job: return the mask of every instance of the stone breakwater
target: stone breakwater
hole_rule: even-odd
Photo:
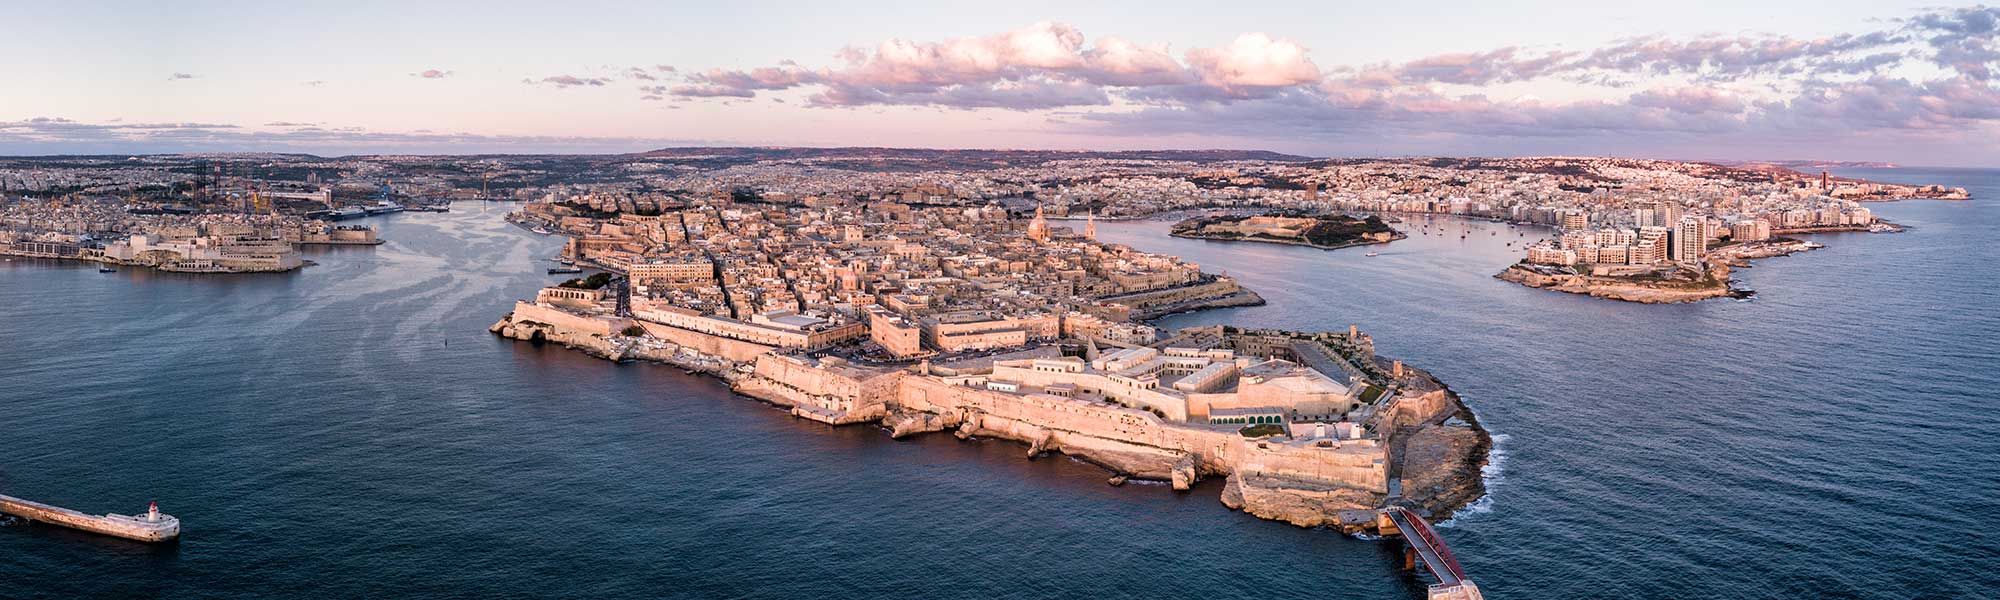
[[[152,517],[111,514],[92,516],[77,511],[7,496],[0,495],[0,513],[17,516],[34,521],[48,523],[85,531],[143,542],[163,542],[177,539],[180,534],[179,520],[169,515],[156,514]]]
[[[1003,439],[1025,444],[1028,459],[1055,451],[1107,469],[1114,485],[1129,479],[1160,480],[1185,491],[1203,479],[1226,478],[1222,503],[1253,515],[1309,527],[1331,526],[1355,531],[1373,524],[1372,510],[1393,503],[1443,517],[1483,495],[1482,473],[1491,441],[1461,400],[1429,374],[1410,368],[1398,383],[1399,391],[1381,402],[1367,424],[1379,437],[1364,439],[1247,437],[1230,428],[1166,421],[1150,411],[1042,394],[1022,395],[979,388],[966,378],[928,374],[924,365],[877,366],[851,363],[837,358],[792,355],[755,347],[718,346],[721,338],[641,322],[646,335],[625,335],[632,321],[578,317],[573,321],[541,313],[549,309],[525,303],[490,328],[493,333],[516,340],[560,344],[607,360],[652,360],[719,376],[741,394],[789,409],[794,416],[833,425],[878,424],[892,439],[947,431],[962,439]]]

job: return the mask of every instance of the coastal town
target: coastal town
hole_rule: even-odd
[[[1180,216],[1173,235],[1332,247],[1388,243],[1409,235],[1448,235],[1444,230],[1399,231],[1398,218],[1415,215],[1504,221],[1521,227],[1517,262],[1496,277],[1530,286],[1642,302],[1679,302],[1734,295],[1726,269],[1750,259],[1811,249],[1817,245],[1788,236],[1839,231],[1894,232],[1901,227],[1878,219],[1865,203],[1909,199],[1966,200],[1964,188],[1883,183],[1794,170],[1785,166],[1576,157],[1323,159],[1244,151],[1068,152],[838,148],[674,148],[628,155],[319,157],[281,153],[0,159],[0,248],[15,256],[77,259],[194,272],[285,271],[304,265],[288,246],[379,243],[372,229],[336,224],[343,219],[395,212],[448,210],[452,200],[529,202],[521,217],[548,232],[561,228],[563,218],[656,217],[725,197],[735,202],[827,209],[869,204],[877,211],[951,207],[959,213],[930,220],[950,226],[1039,213],[1048,223]],[[686,242],[699,228],[741,226],[745,237],[812,224],[811,234],[840,237],[880,216],[868,212],[836,223],[727,217],[712,211],[673,218],[687,227],[659,235],[663,244]],[[767,307],[814,302],[834,288],[755,290],[697,301],[724,304],[738,317]],[[592,233],[579,242],[608,268],[647,254],[647,245],[620,246],[619,236]],[[716,265],[737,275],[781,265],[726,260]],[[1085,296],[1130,283],[1070,282]],[[1183,267],[1161,271],[1183,285],[1205,277]],[[692,249],[675,247],[682,268],[703,268]],[[941,256],[968,255],[969,237],[939,250]],[[953,273],[987,274],[990,264],[953,264]],[[1204,282],[1219,291],[1231,284],[1220,280]]]
[[[1029,456],[1058,451],[1104,466],[1114,484],[1149,478],[1186,490],[1203,478],[1227,478],[1223,502],[1265,518],[1358,531],[1377,528],[1377,509],[1391,504],[1442,517],[1478,498],[1489,438],[1456,395],[1423,371],[1374,354],[1372,338],[1355,326],[1343,332],[1305,333],[1232,326],[1160,331],[1146,321],[1165,314],[1262,302],[1255,292],[1185,261],[1094,240],[1095,220],[1053,225],[1041,208],[918,206],[892,200],[775,202],[716,195],[637,214],[610,203],[534,201],[509,216],[518,224],[567,237],[561,260],[604,271],[542,289],[491,327],[499,336],[561,344],[612,360],[656,360],[723,377],[740,393],[788,407],[795,416],[834,425],[877,423],[895,437],[938,431],[1026,443]]]
[[[1864,203],[1910,198],[1963,199],[1964,189],[1871,182],[1779,167],[1609,158],[1323,159],[1240,151],[1085,152],[783,148],[677,148],[629,155],[322,157],[270,154],[10,159],[0,162],[0,239],[7,254],[209,274],[299,269],[303,244],[380,244],[373,228],[338,224],[355,216],[447,210],[453,201],[505,202],[512,223],[566,240],[551,272],[579,275],[520,302],[493,330],[510,338],[558,342],[612,359],[656,359],[724,377],[743,393],[792,407],[796,415],[833,424],[880,423],[897,435],[937,430],[1015,439],[1104,464],[1118,478],[1158,478],[1185,487],[1202,478],[1227,477],[1230,502],[1256,514],[1312,525],[1339,524],[1342,511],[1399,504],[1442,515],[1477,498],[1486,435],[1462,404],[1422,371],[1375,355],[1365,332],[1293,333],[1243,326],[1162,332],[1150,321],[1171,313],[1263,303],[1254,290],[1178,258],[1096,240],[1096,222],[1178,216],[1173,235],[1336,248],[1387,243],[1413,235],[1465,235],[1442,225],[1404,223],[1417,216],[1505,221],[1518,227],[1518,260],[1497,277],[1524,285],[1640,302],[1679,302],[1734,294],[1727,273],[1747,260],[1816,247],[1788,236],[1829,231],[1892,231]],[[1401,451],[1410,440],[1452,449],[1409,453],[1436,459],[1413,466]]]
[[[1313,159],[1261,152],[1199,151],[1104,153],[876,149],[681,148],[614,156],[418,156],[190,155],[0,160],[0,254],[194,273],[284,272],[301,268],[303,245],[380,245],[375,228],[339,222],[364,216],[450,211],[454,202],[499,203],[513,226],[564,240],[547,273],[573,276],[516,301],[489,329],[501,338],[563,346],[607,360],[657,362],[723,379],[735,391],[828,426],[878,426],[892,439],[932,433],[1024,443],[1028,459],[1057,452],[1104,468],[1109,485],[1155,480],[1180,491],[1221,479],[1220,502],[1258,517],[1364,535],[1419,533],[1483,497],[1492,436],[1445,382],[1376,350],[1359,323],[1343,331],[1291,332],[1248,323],[1165,330],[1154,323],[1166,314],[1263,304],[1256,291],[1191,261],[1097,240],[1099,220],[1152,220],[1174,237],[1334,248],[1388,244],[1413,236],[1467,236],[1451,219],[1505,221],[1517,260],[1495,277],[1531,287],[1637,302],[1681,302],[1750,293],[1731,286],[1730,271],[1755,259],[1819,248],[1794,236],[1837,231],[1900,232],[1865,203],[1906,199],[1964,200],[1965,189],[1877,183],[1779,167],[1600,158],[1450,159]],[[1475,584],[1453,578],[1432,597],[1478,597]]]

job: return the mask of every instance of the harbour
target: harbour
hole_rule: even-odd
[[[830,427],[733,394],[720,380],[653,363],[614,364],[560,348],[495,338],[485,330],[497,313],[549,283],[544,260],[563,246],[476,210],[376,221],[387,244],[368,250],[305,248],[318,266],[284,278],[104,277],[89,264],[18,260],[0,265],[0,301],[19,317],[0,321],[11,453],[35,460],[0,464],[0,486],[61,491],[69,498],[158,497],[200,530],[171,545],[141,545],[49,527],[0,527],[0,570],[76,573],[9,589],[26,600],[181,593],[248,599],[279,585],[340,596],[420,595],[448,580],[460,594],[507,595],[529,577],[549,596],[711,596],[860,598],[949,584],[951,597],[1003,596],[1028,577],[1056,596],[1243,595],[1240,565],[1317,575],[1258,582],[1259,593],[1424,599],[1433,577],[1405,571],[1402,546],[1254,518],[1221,505],[1222,483],[1110,487],[1101,468],[1062,457],[1022,460],[1022,445],[932,435],[892,441],[872,427]],[[1975,281],[1950,276],[1991,258],[1992,209],[1978,203],[1907,203],[1881,208],[1911,235],[1821,234],[1828,248],[1762,264],[1743,275],[1765,295],[1758,302],[1644,306],[1525,289],[1489,276],[1512,259],[1502,236],[1411,236],[1364,260],[1359,253],[1170,238],[1163,222],[1098,222],[1103,239],[1200,261],[1267,295],[1269,304],[1166,316],[1163,328],[1246,321],[1297,329],[1342,329],[1356,321],[1383,339],[1382,352],[1437,371],[1495,434],[1489,498],[1433,524],[1488,597],[1898,597],[1880,586],[1936,597],[1972,597],[1983,582],[1955,577],[1944,564],[1977,560],[1987,537],[1956,516],[1992,511],[1992,416],[1978,407],[1993,382],[1977,340],[2000,332],[1991,318],[1902,319],[1912,285],[1973,306],[1994,301]],[[1912,505],[1897,488],[1911,482],[1956,493]],[[1019,555],[1023,545],[1054,545],[1076,560]],[[1585,569],[1605,547],[1632,570]],[[1519,348],[1524,335],[1596,355]],[[1788,530],[1823,542],[1803,547],[1764,534]],[[1860,275],[1876,268],[1912,274],[1880,281]],[[1670,369],[1599,369],[1598,360]],[[556,576],[609,568],[629,577]],[[1830,369],[1852,375],[1828,381],[1800,374]],[[1874,544],[1885,526],[1898,532],[1899,544]],[[1622,331],[1623,344],[1595,344],[1605,331]],[[1762,567],[1734,566],[1746,555],[1768,556]],[[1672,565],[1706,565],[1698,581]],[[1915,435],[1853,435],[1854,431],[1922,431]]]

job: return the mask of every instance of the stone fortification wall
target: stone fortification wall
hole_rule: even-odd
[[[1174,304],[1231,295],[1243,290],[1233,279],[1218,279],[1210,282],[1186,286],[1147,291],[1104,297],[1103,302],[1115,303],[1141,310],[1157,306]]]
[[[630,320],[611,317],[589,317],[575,314],[558,309],[523,301],[517,301],[512,318],[517,324],[523,322],[533,322],[551,325],[558,329],[575,334],[586,335],[608,336],[630,325]]]
[[[755,360],[758,356],[771,351],[774,347],[707,334],[642,320],[637,322],[652,336],[708,355],[721,357],[736,362],[749,362]]]
[[[1150,477],[1169,462],[1184,462],[1201,473],[1217,475],[1255,474],[1314,482],[1325,488],[1351,489],[1376,494],[1387,493],[1386,456],[1380,447],[1366,440],[1348,440],[1323,447],[1315,444],[1260,443],[1229,431],[1170,425],[1149,412],[1046,395],[1018,395],[955,385],[935,378],[911,376],[902,380],[896,408],[951,415],[978,428],[1003,433],[1002,437],[1053,446],[1076,455],[1072,450],[1141,453],[1152,459],[1143,466],[1113,470]]]

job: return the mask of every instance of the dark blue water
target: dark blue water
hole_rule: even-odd
[[[14,261],[0,271],[0,491],[96,512],[138,510],[152,498],[186,523],[179,545],[152,547],[43,527],[0,527],[0,597],[841,597],[1421,597],[1423,581],[1400,571],[1395,546],[1255,519],[1219,506],[1214,481],[1186,495],[1157,486],[1106,487],[1102,471],[1059,458],[1024,462],[1021,446],[937,437],[892,442],[871,428],[830,428],[797,419],[666,366],[609,364],[558,349],[494,339],[483,328],[550,278],[540,274],[559,242],[517,230],[470,203],[453,212],[376,218],[389,245],[314,253],[320,265],[287,275],[214,278]],[[1495,598],[1946,598],[1987,596],[2000,547],[1989,520],[2000,515],[2000,417],[1996,417],[1995,210],[1986,202],[1875,205],[1881,215],[1915,227],[1904,235],[1819,235],[1829,249],[1760,262],[1740,275],[1757,300],[1646,307],[1528,289],[1489,278],[1510,260],[1507,226],[1472,223],[1468,239],[1417,236],[1366,252],[1169,239],[1157,223],[1099,223],[1100,237],[1179,255],[1240,278],[1270,299],[1268,306],[1172,317],[1170,325],[1222,322],[1319,330],[1361,324],[1385,352],[1432,370],[1462,393],[1501,439],[1492,497],[1450,522],[1444,532],[1477,581]],[[1972,186],[1981,198],[2000,198],[2000,173],[1897,170],[1874,175]]]

